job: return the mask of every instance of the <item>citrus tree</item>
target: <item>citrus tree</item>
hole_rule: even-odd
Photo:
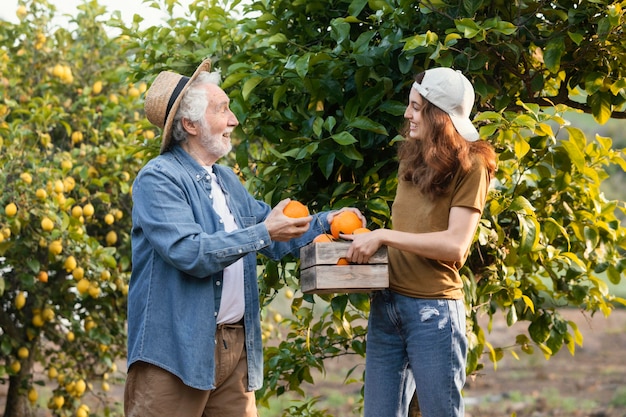
[[[68,27],[59,27],[54,24],[55,8],[45,0],[21,3],[17,11],[19,23],[1,22],[0,34],[0,205],[0,383],[9,385],[4,415],[8,417],[31,416],[38,407],[51,409],[51,414],[85,416],[90,412],[101,412],[110,408],[106,398],[111,378],[116,377],[116,360],[125,356],[125,306],[130,259],[129,240],[131,183],[140,162],[132,153],[133,147],[154,132],[143,129],[140,95],[146,84],[129,85],[124,81],[127,69],[122,40],[110,38],[100,16],[104,11],[95,1],[81,7]]]
[[[477,87],[477,122],[483,137],[493,143],[499,153],[499,169],[477,234],[472,255],[463,271],[466,284],[470,346],[468,373],[480,369],[486,360],[498,361],[505,351],[489,343],[487,330],[478,325],[478,314],[504,314],[509,324],[526,320],[528,331],[515,338],[512,354],[538,349],[548,358],[565,346],[573,353],[583,339],[575,323],[562,319],[558,307],[570,306],[607,315],[625,300],[610,293],[606,282],[620,283],[624,275],[625,228],[620,221],[625,209],[623,200],[608,200],[600,188],[610,172],[625,175],[624,151],[614,146],[612,138],[587,135],[567,119],[573,110],[591,114],[600,125],[610,118],[622,118],[626,97],[623,1],[535,1],[371,0],[296,2],[275,0],[246,2],[244,17],[236,19],[217,0],[191,3],[186,14],[134,37],[135,71],[138,77],[152,76],[163,67],[190,72],[204,56],[212,56],[225,77],[225,85],[241,124],[235,162],[251,191],[271,204],[287,196],[306,202],[314,211],[354,204],[366,213],[372,227],[389,226],[389,207],[396,188],[395,144],[413,74],[433,66],[453,66],[464,71]],[[260,278],[266,302],[271,303],[278,289],[289,287],[293,317],[283,320],[288,335],[266,348],[266,385],[259,395],[260,403],[286,392],[302,391],[304,382],[313,383],[312,369],[324,369],[324,359],[346,354],[363,354],[368,304],[364,295],[309,296],[298,293],[298,269],[292,262],[273,263],[263,260],[264,272]],[[285,411],[288,415],[314,415],[308,404]],[[321,297],[327,307],[322,314],[312,312]]]

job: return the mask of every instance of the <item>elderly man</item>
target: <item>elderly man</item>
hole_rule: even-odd
[[[210,60],[205,60],[190,78],[168,71],[161,72],[146,93],[145,109],[148,120],[162,130],[161,154],[141,169],[133,185],[132,244],[133,267],[128,298],[128,373],[124,402],[126,416],[237,417],[257,417],[254,393],[261,385],[263,363],[256,265],[257,251],[273,259],[279,259],[289,253],[297,255],[299,249],[319,234],[327,231],[334,213],[321,213],[303,218],[289,218],[282,213],[289,200],[283,200],[273,208],[251,196],[231,169],[215,163],[231,150],[231,133],[239,122],[229,108],[229,97],[219,86],[219,74],[210,72]]]

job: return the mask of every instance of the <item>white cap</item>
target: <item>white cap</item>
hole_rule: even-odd
[[[460,71],[444,67],[425,70],[423,81],[420,83],[414,82],[412,87],[417,90],[422,97],[448,114],[458,133],[467,141],[475,141],[479,139],[479,134],[477,130],[470,119],[470,114],[474,104],[475,95],[473,87],[469,81]]]

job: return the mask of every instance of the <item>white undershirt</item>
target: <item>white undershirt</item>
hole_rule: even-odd
[[[223,270],[223,284],[221,302],[217,318],[217,323],[236,323],[243,317],[245,308],[244,291],[244,274],[243,257]],[[227,205],[224,193],[213,171],[211,166],[204,166],[212,179],[211,195],[213,202],[213,207],[220,217],[226,232],[231,232],[238,229],[234,217]]]

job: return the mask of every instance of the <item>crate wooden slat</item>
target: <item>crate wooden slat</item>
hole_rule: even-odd
[[[346,256],[350,242],[321,242],[308,245],[300,249],[301,261],[300,285],[303,292],[320,294],[368,292],[389,287],[387,248],[382,246],[369,260],[367,264],[337,265],[338,260]]]

